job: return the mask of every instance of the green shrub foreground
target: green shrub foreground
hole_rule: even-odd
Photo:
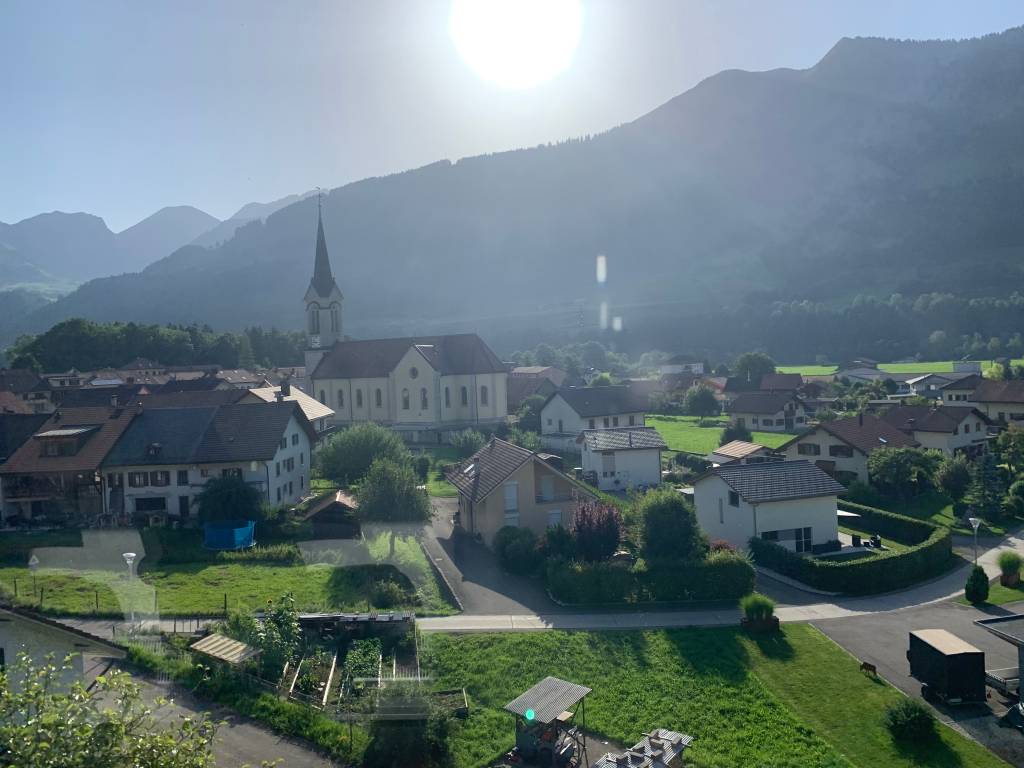
[[[775,543],[754,538],[749,542],[751,555],[758,564],[820,590],[853,595],[875,594],[903,588],[940,574],[949,567],[953,555],[951,531],[947,528],[871,507],[844,501],[842,506],[861,515],[858,528],[909,544],[909,548],[901,552],[891,551],[875,553],[870,557],[849,560],[815,559],[799,555]]]
[[[740,602],[740,608],[744,615],[748,620],[755,621],[765,620],[770,618],[774,615],[775,603],[771,598],[757,593],[753,593],[742,598]]]
[[[732,552],[718,552],[699,562],[639,562],[632,567],[627,564],[610,562],[587,563],[550,561],[546,571],[546,584],[552,596],[563,603],[577,604],[628,603],[655,601],[676,602],[722,600],[736,600],[753,591],[755,572],[751,562],[745,556]]]

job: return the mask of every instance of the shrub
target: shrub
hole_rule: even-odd
[[[976,565],[972,569],[965,586],[965,596],[968,602],[977,605],[987,601],[989,594],[989,580],[983,568]]]
[[[900,700],[888,707],[885,715],[884,722],[892,737],[897,741],[907,743],[926,741],[934,737],[935,733],[935,723],[933,714],[926,706],[916,700],[901,696]]]
[[[731,424],[724,428],[720,437],[719,446],[736,440],[740,440],[750,442],[752,439],[752,435],[749,429],[743,426]]]
[[[423,521],[429,519],[431,511],[429,499],[417,486],[417,480],[414,472],[407,462],[397,463],[388,459],[376,459],[372,464],[355,494],[359,503],[358,513],[362,519],[386,521]]]
[[[542,444],[540,436],[537,432],[529,431],[515,427],[510,430],[508,437],[508,441],[528,450],[536,452],[541,450]]]
[[[546,574],[546,581],[548,589],[555,598],[567,603],[580,604],[593,604],[634,602],[637,598],[637,582],[626,564],[606,562],[587,563],[556,561],[548,563]]]
[[[561,525],[556,525],[547,527],[543,544],[544,555],[548,558],[570,560],[574,558],[576,552],[575,541],[571,533]]]
[[[407,596],[405,591],[401,585],[392,580],[384,580],[376,583],[372,590],[372,601],[375,607],[380,608],[392,608],[403,604],[407,602]]]
[[[536,536],[531,530],[512,526],[505,526],[496,533],[493,542],[493,547],[498,557],[499,563],[507,572],[519,574],[533,574],[538,568],[541,561],[541,554],[538,548]]]
[[[450,437],[449,441],[453,448],[463,457],[468,457],[475,453],[483,447],[485,443],[485,438],[483,434],[475,430],[470,429],[460,432],[453,433]]]
[[[646,493],[636,505],[636,512],[643,522],[643,539],[644,555],[649,559],[700,560],[706,556],[709,547],[707,537],[700,529],[694,510],[677,491],[667,488],[662,488]]]
[[[221,551],[216,554],[216,560],[224,562],[264,563],[291,565],[299,565],[304,562],[299,548],[293,543],[281,543],[267,546],[256,546],[245,550],[229,551]]]
[[[1024,559],[1016,551],[1010,550],[1005,550],[999,553],[997,561],[1001,572],[1004,576],[1012,576],[1019,573]]]
[[[416,474],[421,483],[425,483],[428,479],[431,465],[431,461],[429,456],[423,454],[415,457],[413,464]]]
[[[970,463],[963,455],[957,455],[943,460],[935,471],[934,480],[935,485],[944,493],[954,500],[962,499],[971,482],[971,474]]]
[[[345,657],[344,666],[345,674],[354,678],[374,678],[378,676],[380,659],[382,652],[382,643],[379,637],[353,640],[348,649]]]
[[[351,484],[359,481],[368,472],[374,460],[387,459],[402,464],[407,463],[409,458],[408,450],[400,437],[391,430],[371,422],[364,422],[352,426],[332,436],[317,454],[317,465],[322,475],[338,483]]]
[[[757,593],[752,593],[742,598],[740,602],[740,607],[744,615],[748,620],[755,621],[759,621],[769,619],[774,615],[775,605],[774,601],[768,597]]]
[[[729,541],[722,539],[716,539],[711,541],[709,545],[711,553],[726,552],[737,552],[736,547]]]
[[[579,502],[574,517],[572,532],[577,556],[588,562],[592,562],[609,559],[619,547],[622,530],[621,517],[617,508],[605,502],[588,500]]]

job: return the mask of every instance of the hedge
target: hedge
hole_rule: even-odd
[[[735,600],[753,591],[755,572],[749,558],[733,552],[718,552],[701,561],[691,562],[676,561],[652,563],[633,567],[623,563],[589,563],[550,561],[546,570],[547,587],[554,598],[564,603],[577,604],[632,603],[637,602]]]
[[[752,538],[749,543],[751,555],[758,564],[820,590],[855,595],[868,595],[899,589],[938,575],[947,568],[952,557],[952,534],[948,528],[875,508],[843,501],[842,506],[861,515],[856,527],[911,545],[905,552],[881,552],[870,557],[847,560],[815,559],[799,555],[773,542]]]

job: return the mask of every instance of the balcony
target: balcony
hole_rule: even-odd
[[[45,478],[33,478],[29,479],[17,479],[4,484],[3,493],[5,500],[38,500],[51,498],[64,495],[64,491],[59,483],[51,479]]]

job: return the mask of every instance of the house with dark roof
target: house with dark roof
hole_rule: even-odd
[[[975,406],[979,405],[973,399],[974,391],[987,380],[980,374],[973,373],[948,382],[942,386],[937,394],[942,403],[946,405],[966,405]]]
[[[196,498],[210,478],[224,476],[237,476],[258,490],[268,504],[293,504],[308,494],[311,452],[318,436],[299,403],[291,399],[271,402],[235,403],[197,407],[143,407],[101,464],[106,508],[115,518],[144,519],[169,517],[186,520],[196,512]]]
[[[776,392],[790,392],[794,393],[801,389],[804,383],[802,375],[798,373],[770,373],[762,376],[759,387],[761,391]]]
[[[500,527],[508,526],[528,528],[539,536],[551,525],[571,527],[579,501],[583,499],[593,499],[595,495],[582,488],[542,455],[497,438],[492,438],[483,448],[464,461],[445,472],[448,479],[458,490],[459,496],[456,524],[469,533],[479,537],[489,546]]]
[[[854,481],[869,482],[868,457],[873,450],[885,447],[915,447],[919,445],[912,436],[881,419],[868,413],[853,417],[823,422],[785,443],[777,449],[790,460],[808,460],[844,484]]]
[[[652,487],[658,485],[661,479],[661,454],[669,447],[654,427],[621,427],[608,429],[588,429],[581,432],[576,441],[582,456],[582,467],[585,479],[604,491]]]
[[[1024,421],[1024,380],[1017,380],[997,381],[984,379],[977,384],[968,402],[972,402],[992,420],[1006,424]]]
[[[31,413],[49,413],[54,410],[49,383],[29,369],[8,369],[0,368],[0,393],[6,393],[6,398],[9,402],[8,408],[10,412]],[[17,399],[24,404],[19,408],[15,407],[11,401]]]
[[[733,425],[744,427],[752,431],[781,432],[793,432],[804,428],[807,420],[805,405],[791,392],[757,392],[743,392],[730,403],[728,412]]]
[[[922,448],[938,450],[949,456],[962,453],[970,458],[985,452],[989,440],[988,429],[991,420],[979,409],[970,406],[926,405],[915,406],[901,404],[890,408],[879,416],[882,420],[911,437]]]
[[[694,502],[699,523],[710,538],[725,540],[740,549],[747,549],[749,540],[754,537],[773,542],[799,553],[810,553],[838,540],[837,495],[846,491],[845,487],[819,468],[806,460],[747,464],[732,463],[714,468],[697,479],[694,484]]]
[[[545,446],[553,450],[563,449],[573,452],[577,451],[576,439],[582,431],[623,427],[644,426],[647,400],[626,386],[605,386],[601,387],[574,387],[564,388],[551,395],[541,410],[541,437]]]

